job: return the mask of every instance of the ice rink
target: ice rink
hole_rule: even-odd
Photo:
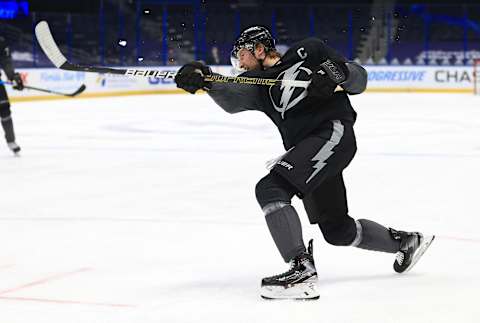
[[[276,249],[254,195],[255,183],[267,173],[264,162],[283,153],[280,137],[268,118],[257,112],[229,115],[215,105],[207,95],[159,95],[14,103],[12,107],[18,140],[23,150],[20,158],[14,157],[0,140],[0,323],[143,323],[344,322],[479,322],[480,263],[479,196],[480,178],[480,97],[464,94],[366,94],[351,98],[358,113],[356,128],[358,154],[344,173],[352,218],[367,218],[398,229],[415,230],[437,235],[435,242],[413,270],[405,275],[394,274],[392,267],[394,256],[351,248],[330,246],[323,239],[317,227],[309,225],[300,202],[295,199],[304,227],[304,239],[315,238],[314,250],[321,296],[318,301],[264,301],[258,296],[261,277],[280,273],[287,269]]]

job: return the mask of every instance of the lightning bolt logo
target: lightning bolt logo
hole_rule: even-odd
[[[333,129],[331,137],[325,144],[317,153],[311,160],[313,162],[317,162],[313,166],[314,170],[310,177],[307,179],[306,184],[308,184],[325,166],[327,164],[326,161],[330,156],[334,154],[333,150],[338,144],[343,136],[344,132],[344,127],[339,120],[333,120]]]
[[[292,98],[294,92],[297,87],[290,86],[283,83],[280,88],[281,96],[279,101],[279,105],[277,105],[272,94],[272,87],[270,87],[270,95],[271,101],[276,111],[282,114],[281,115],[282,119],[284,119],[285,112],[293,107],[298,104],[301,100],[307,96],[307,91],[305,87],[302,91],[293,101]],[[300,61],[278,75],[277,79],[288,80],[296,80],[300,72],[303,71],[309,75],[313,74],[311,70],[305,67],[300,67],[305,61]]]

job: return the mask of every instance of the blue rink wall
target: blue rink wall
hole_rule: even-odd
[[[165,80],[150,78],[134,78],[116,75],[105,75],[94,73],[64,71],[56,68],[38,68],[36,69],[18,69],[22,76],[25,84],[63,92],[71,92],[78,88],[81,84],[85,84],[87,88],[79,97],[87,98],[92,97],[152,94],[166,93],[164,94],[183,93],[175,85],[173,80]],[[474,71],[472,66],[366,66],[369,76],[367,91],[376,92],[433,92],[456,93],[474,93]],[[45,95],[45,93],[30,90],[16,91],[7,86],[8,93],[13,101],[20,101],[62,98],[62,96]],[[233,71],[230,66],[214,66],[213,71],[225,75],[232,75]],[[178,70],[176,66],[157,66],[148,69],[171,70]]]

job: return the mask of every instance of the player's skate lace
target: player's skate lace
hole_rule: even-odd
[[[290,261],[290,268],[286,271],[283,273],[272,276],[265,278],[270,280],[272,279],[276,279],[285,276],[289,273],[292,272],[296,265],[295,260],[296,259],[294,259]]]
[[[398,252],[396,256],[396,260],[400,266],[401,264],[402,266],[403,262],[405,256],[403,252]]]

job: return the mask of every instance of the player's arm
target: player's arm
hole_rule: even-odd
[[[367,85],[368,75],[366,70],[360,65],[358,63],[349,61],[345,63],[348,71],[347,74],[348,76],[343,83],[339,84],[347,93],[352,94],[359,94],[365,91]]]
[[[224,110],[229,113],[235,113],[250,110],[257,110],[259,106],[257,102],[258,94],[258,86],[252,85],[229,83],[213,83],[211,88],[208,92],[208,95]]]
[[[224,110],[229,113],[235,113],[248,110],[253,110],[257,105],[256,100],[258,97],[258,87],[254,85],[250,85],[227,83],[214,83],[204,81],[204,76],[213,74],[209,67],[199,62],[192,62],[181,67],[176,76],[175,80],[177,87],[181,88],[190,93],[195,94],[195,92],[201,89],[205,90],[212,99]]]
[[[8,47],[4,47],[4,48],[0,50],[0,64],[6,75],[9,80],[12,80],[15,74],[11,58],[10,51]]]
[[[363,67],[356,63],[345,59],[344,57],[332,48],[328,46],[319,39],[311,38],[306,41],[307,49],[316,54],[316,56],[320,64],[314,72],[312,76],[312,81],[308,91],[310,95],[325,99],[331,96],[335,91],[342,90],[350,94],[358,94],[365,91],[367,83],[367,73]]]
[[[19,73],[15,73],[13,66],[9,48],[8,47],[4,47],[0,52],[0,64],[4,71],[8,79],[13,82],[13,88],[17,90],[23,90],[23,87],[24,88],[22,79]]]
[[[351,95],[355,94],[359,94],[365,91],[368,79],[368,75],[366,71],[362,66],[355,62],[351,61],[343,63],[338,63],[328,60],[322,64],[320,69],[316,71],[317,75],[319,73],[321,74],[313,77],[318,79],[314,81],[321,83],[318,85],[322,86],[326,83],[331,82],[331,87],[335,87],[334,92],[340,91],[344,91]]]

